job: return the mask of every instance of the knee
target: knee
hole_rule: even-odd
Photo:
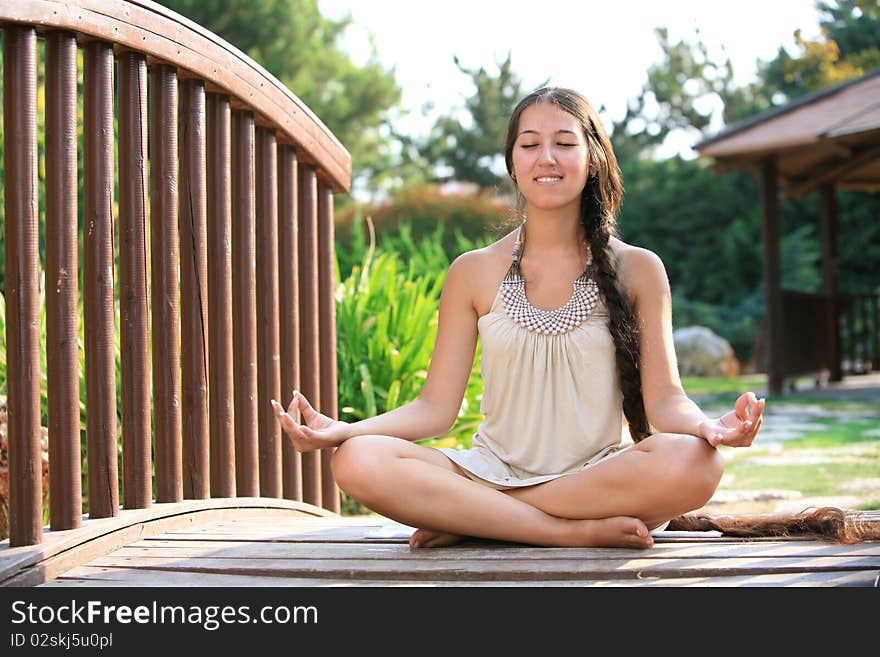
[[[671,464],[672,485],[676,486],[688,496],[692,508],[699,508],[708,502],[714,494],[721,480],[724,470],[723,458],[717,449],[709,444],[705,439],[690,435],[669,435],[666,442],[672,454],[669,460]]]
[[[345,441],[335,449],[331,461],[331,471],[337,484],[343,491],[361,501],[367,494],[371,483],[380,480],[379,463],[380,447],[377,443],[379,436],[355,436]]]

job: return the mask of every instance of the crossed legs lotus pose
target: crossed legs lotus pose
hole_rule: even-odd
[[[378,435],[355,436],[341,444],[333,455],[332,471],[340,488],[375,512],[402,523],[420,528],[410,538],[411,548],[448,546],[470,536],[547,546],[616,547],[649,548],[654,542],[648,530],[684,512],[701,507],[713,494],[723,473],[723,461],[718,451],[704,439],[686,435],[656,434],[582,471],[536,485],[500,491],[472,480],[440,451],[394,437]]]

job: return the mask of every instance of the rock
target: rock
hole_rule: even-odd
[[[729,343],[708,328],[700,326],[692,326],[679,329],[673,332],[674,345],[679,367],[679,371],[682,376],[720,376],[727,377],[738,376],[740,369],[739,364]]]

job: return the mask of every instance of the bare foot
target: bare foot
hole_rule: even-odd
[[[645,524],[640,519],[622,516],[602,519],[570,520],[569,535],[562,543],[545,543],[541,541],[524,541],[522,542],[550,546],[650,548],[655,543]],[[444,547],[459,543],[467,537],[462,535],[419,528],[409,539],[410,549]]]
[[[451,546],[462,541],[465,537],[457,534],[441,532],[425,529],[419,529],[412,534],[409,540],[409,545],[411,549],[422,548],[430,548]]]
[[[620,516],[610,518],[572,521],[572,545],[587,547],[613,547],[648,548],[652,546],[654,541],[645,524],[638,518]]]

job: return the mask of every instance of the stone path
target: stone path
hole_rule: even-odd
[[[755,465],[782,465],[863,462],[877,453],[873,441],[837,447],[832,454],[826,449],[785,449],[785,441],[815,435],[842,422],[866,425],[863,436],[880,438],[880,373],[868,375],[849,377],[842,383],[820,388],[811,385],[800,387],[793,394],[800,398],[816,398],[817,404],[785,403],[785,396],[767,404],[764,424],[754,447],[762,451],[752,459]],[[868,501],[866,492],[872,500],[880,499],[880,469],[877,476],[852,480],[841,486],[841,495],[818,497],[807,497],[797,490],[778,489],[758,490],[724,490],[724,480],[721,488],[702,511],[712,514],[737,513],[794,513],[811,506],[836,506],[850,509]],[[710,414],[727,412],[723,406],[706,404],[703,409]],[[730,449],[722,452],[726,459],[745,458],[744,453]],[[838,402],[829,407],[827,400]],[[757,391],[759,397],[764,395],[764,391]],[[847,494],[850,490],[861,494]]]

